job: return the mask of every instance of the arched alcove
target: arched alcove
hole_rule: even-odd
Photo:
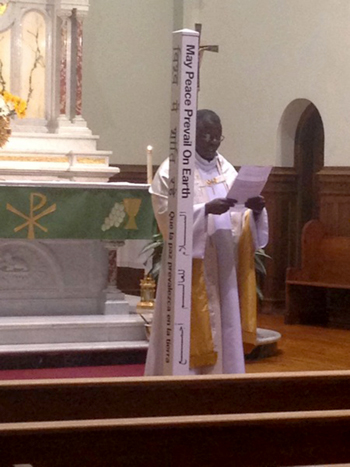
[[[302,115],[305,110],[311,103],[308,99],[296,99],[289,104],[285,109],[283,113],[278,127],[277,138],[277,166],[279,165],[283,167],[294,167],[294,151],[296,130]]]
[[[278,127],[277,144],[277,166],[295,168],[296,174],[296,188],[295,205],[293,211],[293,233],[289,241],[290,260],[288,266],[294,266],[300,263],[300,245],[302,229],[306,222],[318,216],[319,205],[318,198],[318,189],[316,173],[324,166],[324,129],[321,116],[315,105],[309,99],[294,99],[284,110]]]
[[[319,218],[319,191],[317,174],[322,168],[324,164],[324,128],[321,116],[317,108],[311,102],[301,115],[297,126],[295,135],[294,158],[294,164],[297,174],[297,258],[300,258],[300,240],[302,228],[308,220]]]

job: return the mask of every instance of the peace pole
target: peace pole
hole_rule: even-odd
[[[164,375],[187,375],[189,370],[190,334],[192,263],[193,196],[196,125],[199,33],[191,30],[184,29],[173,33],[172,66],[172,87],[171,122],[169,146],[169,185],[168,208],[168,232],[169,232],[166,269],[167,286],[166,314],[164,334]]]

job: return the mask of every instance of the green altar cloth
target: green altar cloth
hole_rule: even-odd
[[[150,239],[156,230],[156,225],[152,209],[151,198],[148,192],[148,185],[138,184],[58,182],[2,182],[0,186],[0,238],[57,239],[96,239],[107,240]]]

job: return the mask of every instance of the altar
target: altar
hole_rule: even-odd
[[[151,239],[156,227],[147,184],[113,183],[45,182],[10,182],[0,182],[0,353],[13,353],[19,351],[76,350],[130,348],[135,344],[143,349],[147,346],[142,319],[137,315],[128,314],[129,304],[124,299],[122,313],[107,307],[108,299],[118,298],[118,291],[109,259],[111,255],[116,269],[116,250],[127,240]]]
[[[83,24],[89,9],[89,0],[12,0],[4,3],[0,11],[0,92],[4,102],[7,95],[26,102],[25,114],[2,113],[3,130],[0,137],[0,354],[38,349],[58,350],[69,347],[82,350],[95,346],[112,349],[129,346],[131,341],[146,345],[142,319],[138,316],[129,314],[129,305],[116,286],[117,250],[127,241],[139,241],[151,238],[155,228],[148,185],[122,183],[107,183],[111,176],[119,173],[119,168],[108,163],[113,151],[97,148],[99,137],[93,134],[82,115],[83,79]]]

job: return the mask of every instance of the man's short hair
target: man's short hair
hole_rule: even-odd
[[[197,111],[197,125],[202,122],[205,121],[209,123],[217,124],[221,126],[221,122],[220,118],[214,111],[207,109],[201,109]]]

